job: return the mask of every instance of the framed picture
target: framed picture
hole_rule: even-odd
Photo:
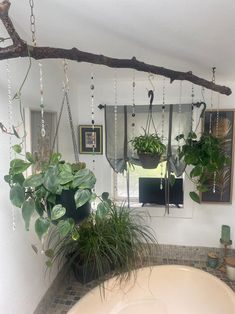
[[[93,152],[93,144],[94,146],[94,153],[97,154],[103,154],[103,129],[102,125],[96,125],[94,126],[94,130],[93,132],[92,125],[79,125],[78,129],[79,141],[79,153],[82,154],[92,154]]]
[[[212,178],[208,178],[208,191],[201,193],[201,201],[207,203],[226,203],[230,204],[232,201],[233,160],[234,138],[234,127],[235,111],[231,109],[232,110],[209,110],[205,111],[205,115],[203,124],[203,128],[205,132],[210,132],[221,140],[223,150],[230,159],[231,163],[225,166],[216,177],[216,181]],[[213,187],[215,187],[215,191],[213,191]]]

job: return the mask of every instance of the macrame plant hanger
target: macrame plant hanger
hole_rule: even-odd
[[[72,137],[72,139],[74,154],[75,162],[78,163],[79,161],[78,147],[77,145],[75,133],[72,116],[71,111],[70,103],[68,94],[69,90],[68,68],[68,64],[66,60],[63,61],[64,76],[65,78],[63,84],[63,92],[64,92],[61,106],[58,120],[51,150],[54,151],[55,147],[56,139],[58,135],[59,126],[61,121],[61,118],[65,102],[67,107],[69,123]]]

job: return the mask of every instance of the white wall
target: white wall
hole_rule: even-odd
[[[12,231],[12,207],[9,200],[9,190],[8,185],[4,182],[3,177],[8,172],[9,166],[9,136],[0,131],[0,185],[1,183],[0,196],[1,207],[0,214],[0,248],[1,252],[0,265],[1,272],[0,281],[0,313],[11,314],[32,314],[34,310],[53,280],[55,273],[51,273],[51,276],[46,275],[45,259],[44,255],[40,253],[41,249],[41,245],[32,232],[26,232],[22,221],[20,209],[14,208],[16,225],[16,230]],[[60,63],[48,62],[44,62],[45,109],[53,110],[57,110],[60,106],[62,94],[61,87],[62,71],[58,70]],[[40,103],[39,92],[39,73],[37,63],[35,61],[33,67],[27,82],[22,92],[23,104],[25,107],[38,108]],[[67,126],[68,126],[67,112],[65,112],[62,119],[62,126],[59,133],[59,138],[60,150],[65,158],[73,161],[70,131]],[[8,126],[8,114],[7,91],[5,61],[1,61],[0,98],[0,120],[4,125]],[[22,81],[27,68],[27,60],[10,61],[10,65],[13,89],[13,94]],[[20,121],[18,114],[18,104],[14,100],[13,105],[13,118],[15,126]],[[31,246],[31,244],[37,244],[40,252],[36,255]],[[31,231],[34,227],[32,224]]]
[[[192,201],[187,193],[193,188],[191,182],[186,179],[185,186],[185,194],[184,209],[180,210],[171,210],[170,216],[164,216],[164,210],[157,208],[148,210],[151,216],[150,224],[154,228],[159,243],[166,244],[203,246],[220,247],[220,232],[222,224],[227,224],[231,226],[231,237],[233,241],[233,248],[235,241],[235,208],[234,204],[235,200],[235,183],[233,186],[233,204],[229,205],[217,204],[209,205],[205,204],[199,205]],[[100,104],[114,105],[114,70],[110,76],[110,80],[103,80],[99,78],[99,68],[96,69],[95,94],[96,106]],[[97,192],[107,191],[111,192],[111,186],[112,184],[110,167],[104,155],[96,157]],[[79,106],[78,115],[78,124],[90,124],[91,120],[89,81],[86,85],[79,86],[78,91],[78,102]],[[131,80],[132,74],[130,70],[130,79],[125,81],[118,78],[118,104],[122,105],[127,104],[131,105],[132,101],[132,84]],[[213,96],[213,104],[214,108],[228,109],[233,107],[235,110],[235,82],[220,82],[224,85],[230,86],[234,92],[231,96]],[[143,77],[136,73],[136,105],[144,104],[148,104],[147,89],[151,88],[147,78],[143,81]],[[179,99],[179,82],[175,82],[171,85],[166,82],[166,103],[178,103]],[[184,82],[182,86],[182,103],[191,102],[191,84]],[[162,99],[162,80],[155,79],[156,93],[156,103],[161,103]],[[104,124],[104,116],[103,112],[96,108],[95,119],[96,124]],[[195,86],[195,101],[202,99],[200,87]],[[88,167],[91,164],[92,157],[83,155],[79,157],[87,162]],[[210,107],[210,99],[211,95],[210,91],[205,90],[205,96],[206,102]],[[123,70],[117,70],[117,77],[120,73]],[[199,113],[195,117],[195,123],[196,123]]]

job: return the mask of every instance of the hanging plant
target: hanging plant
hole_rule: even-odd
[[[162,155],[165,153],[166,149],[165,145],[162,143],[161,139],[156,133],[154,134],[148,134],[145,129],[144,131],[144,135],[142,135],[135,137],[131,140],[134,150],[136,150],[143,168],[151,169],[152,168],[156,168],[160,160]]]
[[[130,142],[132,143],[133,148],[137,151],[142,167],[146,169],[155,169],[159,163],[161,157],[166,150],[166,148],[161,139],[158,135],[156,129],[153,118],[152,113],[152,105],[154,97],[154,93],[153,90],[148,90],[148,97],[150,98],[150,102],[147,119],[146,126],[144,130],[144,135],[137,136],[133,138]],[[152,135],[150,132],[151,124],[153,127],[155,132]],[[149,78],[150,83],[152,84],[150,77]]]
[[[175,139],[179,141],[183,139],[184,143],[179,149],[179,158],[184,160],[187,165],[192,166],[192,170],[190,171],[189,176],[190,180],[196,185],[196,188],[199,193],[208,191],[209,187],[208,183],[211,178],[215,178],[224,167],[230,163],[230,159],[222,149],[221,140],[213,135],[209,134],[203,133],[198,140],[195,132],[190,132],[186,138],[183,134],[178,135]],[[200,197],[198,193],[194,192],[190,192],[190,197],[196,202],[200,203]]]
[[[10,185],[10,200],[14,206],[21,208],[26,230],[29,230],[30,222],[33,215],[36,214],[38,217],[35,222],[35,231],[40,240],[46,235],[49,229],[53,224],[63,236],[73,232],[77,220],[83,218],[84,211],[89,213],[89,208],[86,204],[95,196],[92,192],[96,179],[93,173],[88,169],[86,169],[84,163],[73,164],[67,163],[61,160],[61,154],[57,153],[53,153],[49,161],[43,163],[40,171],[27,177],[24,176],[24,172],[31,166],[36,164],[37,160],[31,153],[26,153],[26,159],[15,158],[10,163],[9,174],[4,177],[5,181]],[[73,209],[68,203],[66,194],[72,191],[72,203],[75,213],[71,212]],[[21,153],[21,146],[16,144],[13,148],[16,153]],[[82,207],[86,206],[86,210]]]

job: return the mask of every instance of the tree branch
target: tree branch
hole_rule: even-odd
[[[48,59],[63,58],[80,62],[88,62],[88,63],[104,65],[113,68],[129,68],[159,75],[169,78],[172,83],[175,80],[185,80],[197,85],[198,85],[225,95],[230,95],[232,92],[229,87],[218,85],[212,82],[199,77],[193,74],[191,71],[187,72],[182,72],[144,63],[144,62],[139,61],[134,57],[131,59],[124,59],[112,58],[105,56],[82,51],[76,48],[68,49],[48,47],[38,47],[28,46],[20,37],[16,31],[8,14],[10,6],[10,2],[6,0],[0,3],[0,17],[13,42],[13,45],[4,48],[0,48],[0,60],[22,57],[28,57],[28,51],[30,51],[30,56],[35,59]]]

